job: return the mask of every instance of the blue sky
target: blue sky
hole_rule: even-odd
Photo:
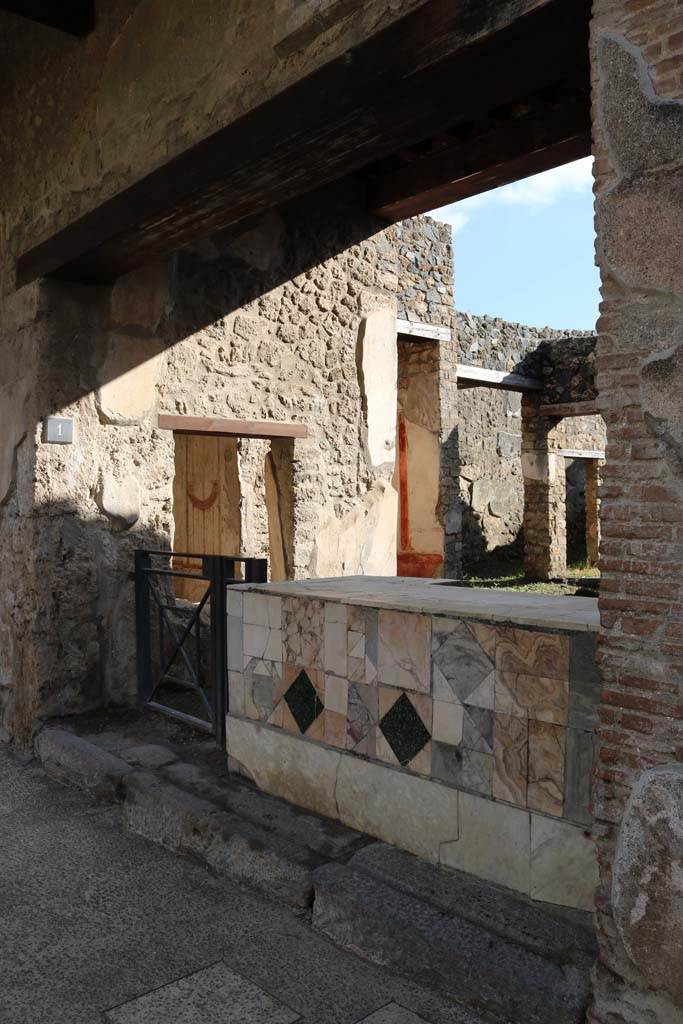
[[[452,225],[454,229],[455,297],[457,309],[478,314],[488,314],[531,325],[564,328],[594,329],[598,313],[599,277],[594,262],[594,239],[591,158],[587,158],[433,211],[431,215]]]

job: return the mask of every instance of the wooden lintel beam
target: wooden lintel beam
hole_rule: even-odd
[[[398,318],[396,322],[397,334],[399,338],[418,338],[443,342],[448,342],[452,340],[452,332],[451,328],[445,325],[440,325],[421,322],[416,322]]]
[[[95,17],[94,0],[62,0],[58,3],[51,0],[0,0],[0,9],[66,33],[80,37],[88,34],[95,28]]]
[[[309,429],[305,424],[277,421],[231,419],[160,414],[158,418],[159,429],[165,429],[184,434],[205,434],[225,436],[236,436],[265,439],[284,438],[307,438]]]
[[[457,388],[485,387],[521,392],[543,390],[543,385],[540,380],[520,374],[494,370],[462,364],[457,364]]]
[[[18,287],[45,275],[102,285],[146,262],[166,258],[174,251],[268,209],[383,160],[400,149],[422,141],[465,118],[482,117],[498,103],[521,96],[552,78],[559,64],[583,66],[590,0],[499,0],[493,5],[477,0],[431,0],[202,141],[18,258],[16,272]]]
[[[558,454],[566,458],[574,459],[597,460],[605,460],[605,451],[599,450],[559,449]]]
[[[601,414],[597,401],[578,401],[580,402],[568,403],[544,404],[540,405],[539,411],[542,416],[561,418],[569,417],[588,416]]]
[[[589,155],[591,151],[590,100],[587,84],[585,95],[573,98],[559,111],[552,104],[528,117],[514,119],[471,140],[454,143],[446,149],[398,169],[375,184],[372,205],[377,213],[391,221],[408,218],[475,195]]]

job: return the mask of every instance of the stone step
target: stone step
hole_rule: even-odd
[[[565,912],[559,908],[546,909],[511,893],[458,872],[443,870],[381,843],[356,853],[347,864],[325,864],[314,872],[313,926],[336,942],[378,964],[389,965],[449,994],[474,1009],[517,1024],[577,1024],[584,1019],[590,993],[590,972],[594,958],[594,940],[590,924],[584,915]]]
[[[217,875],[254,889],[271,898],[299,908],[309,908],[313,900],[313,870],[323,863],[346,860],[370,839],[339,824],[319,817],[262,793],[248,782],[231,776],[218,777],[206,768],[179,760],[171,749],[155,745],[114,745],[115,752],[67,729],[45,727],[36,739],[35,752],[47,772],[90,793],[98,799],[122,803],[124,823],[134,832],[175,851],[201,859]]]

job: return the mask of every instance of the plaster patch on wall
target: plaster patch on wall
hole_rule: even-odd
[[[160,377],[163,361],[159,343],[153,340],[142,341],[138,338],[113,333],[107,339],[106,353],[98,372],[99,387],[95,398],[100,422],[119,425],[129,425],[140,421],[153,409],[157,402],[156,387]],[[147,357],[141,362],[142,352]]]
[[[388,481],[378,481],[367,495],[362,505],[339,519],[331,508],[322,509],[308,573],[315,577],[364,574],[379,575],[396,575],[396,529],[398,509],[398,493]]]
[[[395,316],[390,309],[376,309],[367,314],[360,326],[358,344],[359,383],[361,388],[363,410],[367,432],[367,444],[371,466],[375,467],[394,462],[395,458],[398,359]]]

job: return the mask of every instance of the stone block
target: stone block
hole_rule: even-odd
[[[128,475],[124,480],[119,480],[110,474],[106,474],[103,479],[97,497],[98,504],[103,513],[117,526],[122,529],[129,529],[140,519],[141,507],[141,495],[140,486],[136,478]]]
[[[458,838],[458,794],[456,790],[403,772],[366,761],[347,753],[341,757],[336,793],[339,819],[350,827],[367,833],[431,861],[438,862],[441,846]]]
[[[117,425],[129,425],[142,421],[156,406],[156,387],[161,373],[163,358],[158,342],[124,335],[111,335],[108,340],[108,348],[98,372],[99,388],[96,394],[96,403],[101,422]]]
[[[565,789],[564,808],[564,817],[574,822],[586,825],[592,825],[592,815],[590,811],[592,772],[594,753],[594,736],[592,732],[569,727],[566,731]]]
[[[458,869],[526,894],[530,892],[530,817],[527,811],[471,794],[459,792],[459,836],[456,842],[444,842],[440,849],[440,862],[445,866]]]
[[[633,787],[622,818],[613,862],[612,897],[615,921],[624,946],[632,962],[653,989],[666,992],[678,1007],[683,1008],[683,973],[681,969],[681,952],[683,948],[683,765],[674,763],[647,770],[638,777]]]
[[[229,755],[237,760],[250,778],[265,792],[278,796],[292,803],[333,819],[340,818],[335,792],[341,752],[313,743],[305,741],[280,729],[264,727],[254,722],[229,716],[227,720],[227,748]]]
[[[540,901],[585,910],[592,910],[594,906],[594,895],[598,880],[596,855],[594,842],[584,829],[565,821],[550,818],[531,813],[531,859],[530,892],[531,897]]]

